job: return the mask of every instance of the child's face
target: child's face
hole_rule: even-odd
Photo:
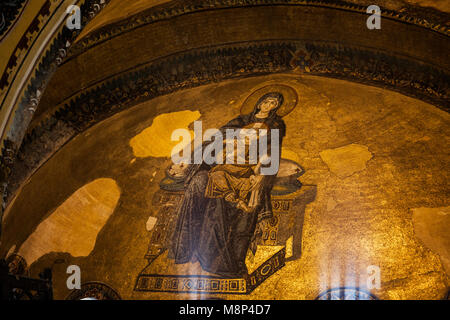
[[[185,175],[185,171],[187,167],[187,164],[185,163],[181,163],[177,164],[172,164],[172,165],[169,169],[169,174],[173,177],[182,177]]]

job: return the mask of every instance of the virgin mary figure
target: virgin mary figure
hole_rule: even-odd
[[[185,171],[185,188],[184,195],[178,210],[178,217],[171,244],[168,257],[174,260],[176,264],[181,264],[198,261],[203,270],[223,277],[234,278],[242,278],[248,274],[245,262],[246,255],[255,233],[257,223],[273,216],[270,195],[276,175],[259,175],[259,169],[261,165],[243,164],[236,165],[226,164],[209,165],[205,163],[188,165]],[[277,112],[283,106],[284,100],[283,94],[279,92],[268,92],[258,99],[252,111],[248,114],[241,115],[225,124],[220,130],[225,135],[226,129],[263,128],[268,130],[275,129],[279,130],[278,141],[272,141],[269,134],[267,138],[267,150],[272,150],[272,146],[278,148],[276,155],[281,156],[282,141],[286,131],[285,123]]]

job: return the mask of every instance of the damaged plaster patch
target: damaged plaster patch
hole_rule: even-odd
[[[366,164],[372,157],[372,153],[369,151],[367,146],[355,144],[351,144],[346,146],[345,146],[334,149],[330,149],[324,150],[320,152],[320,156],[329,168],[331,172],[337,175],[338,177],[343,178],[350,176],[355,173],[366,169]]]
[[[173,148],[180,142],[171,140],[172,134],[176,129],[189,129],[188,126],[193,122],[199,119],[201,115],[199,111],[192,111],[187,110],[183,111],[161,114],[155,117],[151,126],[145,129],[130,140],[130,146],[132,147],[135,157],[145,158],[146,157],[171,157]],[[194,135],[193,131],[189,130],[191,133],[192,138]],[[185,141],[186,145],[191,141]]]
[[[147,221],[146,226],[147,231],[151,231],[154,227],[157,221],[157,218],[156,218],[152,216],[151,215]]]
[[[100,231],[106,223],[113,212],[116,206],[120,196],[120,191],[115,181],[111,179],[102,178],[95,180],[79,189],[75,192],[56,209],[50,216],[40,223],[33,233],[28,238],[19,249],[19,255],[23,256],[29,265],[30,265],[44,255],[51,252],[67,252],[76,257],[81,257],[88,256],[94,248],[97,236]]]
[[[412,209],[413,214],[412,219],[416,236],[431,250],[440,256],[443,265],[448,275],[450,275],[450,235],[449,231],[450,221],[450,207],[428,208],[421,207]]]

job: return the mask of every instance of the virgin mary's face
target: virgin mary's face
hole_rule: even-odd
[[[260,111],[264,113],[268,113],[272,110],[278,106],[278,100],[274,98],[267,98],[261,103],[259,107]]]

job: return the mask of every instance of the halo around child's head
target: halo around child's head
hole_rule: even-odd
[[[256,104],[259,100],[263,96],[268,93],[274,92],[278,92],[283,95],[284,101],[277,111],[277,114],[281,117],[283,117],[290,113],[297,105],[298,101],[298,95],[295,89],[289,86],[285,85],[268,85],[254,91],[251,95],[247,97],[242,106],[240,111],[241,115],[250,114],[254,109]]]

